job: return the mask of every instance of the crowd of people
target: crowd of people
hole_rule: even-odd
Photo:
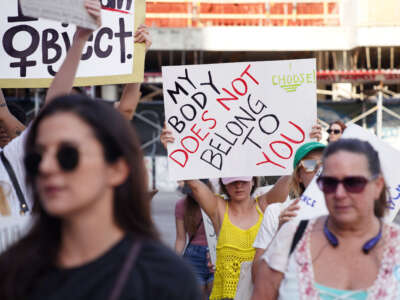
[[[162,244],[151,217],[151,194],[147,189],[147,174],[137,134],[129,122],[135,112],[140,96],[140,83],[127,84],[117,105],[113,106],[72,91],[74,81],[84,46],[93,31],[78,27],[72,44],[63,63],[48,89],[42,110],[28,126],[12,115],[0,91],[0,141],[2,146],[0,169],[0,217],[25,214],[32,217],[32,224],[27,234],[0,255],[0,299],[8,300],[31,299],[214,299],[218,300],[235,299],[243,263],[252,262],[251,275],[255,291],[248,290],[250,299],[400,299],[400,228],[384,221],[387,202],[387,188],[383,176],[378,152],[367,141],[340,138],[347,126],[339,120],[329,124],[327,145],[320,143],[322,127],[316,124],[311,130],[309,138],[318,140],[301,144],[294,155],[292,175],[280,177],[274,185],[258,196],[253,196],[259,179],[251,176],[225,177],[219,179],[219,190],[215,190],[207,179],[185,181],[182,190],[184,196],[177,201],[175,208],[176,236],[175,253]],[[324,194],[328,215],[301,221],[300,201],[302,195],[316,175],[318,186]],[[211,264],[204,223],[201,210],[208,216],[217,235],[216,262]],[[140,25],[135,34],[135,43],[145,43],[147,51],[152,42],[146,26]],[[94,19],[100,20],[100,3],[96,0],[85,0],[85,8]],[[165,148],[175,140],[171,130],[164,127],[160,139]]]

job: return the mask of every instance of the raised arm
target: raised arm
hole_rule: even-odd
[[[208,186],[204,183],[199,180],[186,180],[187,183],[191,189],[194,197],[204,211],[209,217],[213,224],[215,231],[218,235],[222,221],[220,218],[220,213],[224,208],[223,204],[224,200],[218,196],[216,196]]]
[[[0,124],[5,130],[10,140],[14,138],[20,134],[25,128],[25,126],[13,115],[12,115],[7,106],[5,98],[3,93],[1,89],[0,90]]]
[[[281,176],[275,184],[268,192],[264,194],[259,197],[259,204],[262,211],[265,211],[266,208],[269,204],[279,202],[284,202],[287,198],[289,194],[290,176]]]
[[[60,95],[69,94],[72,88],[84,46],[90,35],[92,34],[93,30],[77,27],[72,45],[68,51],[65,59],[53,80],[47,92],[45,100],[45,105],[49,103],[51,100]],[[96,21],[100,26],[101,18],[101,8],[99,0],[85,0],[85,7],[91,16],[96,19]]]
[[[192,190],[194,197],[201,207],[209,217],[213,223],[214,228],[216,233],[218,234],[220,227],[222,223],[220,218],[221,214],[225,208],[223,204],[225,200],[215,195],[207,185],[199,180],[187,180],[186,182]],[[160,139],[165,149],[167,149],[167,145],[174,142],[174,138],[171,131],[164,127],[160,136]]]
[[[117,108],[123,115],[127,120],[131,120],[135,112],[140,99],[141,94],[140,91],[140,87],[141,83],[130,83],[125,85],[119,104]],[[135,43],[145,43],[145,54],[150,47],[152,43],[151,37],[145,24],[141,24],[135,33]]]

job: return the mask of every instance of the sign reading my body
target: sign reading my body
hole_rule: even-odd
[[[24,16],[19,7],[17,16],[7,17],[8,23],[19,23],[23,22],[23,24],[18,24],[8,29],[4,34],[2,38],[2,45],[6,53],[17,60],[10,63],[10,68],[19,68],[19,77],[27,77],[27,68],[42,64],[47,65],[47,69],[49,75],[54,76],[56,72],[52,65],[59,61],[62,55],[63,50],[68,51],[72,41],[67,32],[59,32],[53,28],[48,28],[40,32],[34,26],[35,22],[39,22],[38,19]],[[111,55],[113,48],[111,44],[111,39],[118,39],[120,47],[120,62],[125,63],[127,59],[132,59],[132,54],[126,54],[126,43],[125,39],[132,37],[132,31],[126,31],[124,18],[118,18],[119,29],[115,33],[111,28],[105,27],[101,27],[95,34],[90,36],[86,50],[81,59],[88,60],[94,55],[100,58],[106,58]],[[24,50],[16,50],[14,39],[20,32],[27,33],[30,37],[30,43]],[[38,62],[28,57],[40,49],[42,50],[42,62]],[[69,24],[62,24],[63,28],[68,28]],[[31,26],[26,23],[32,22]]]
[[[178,115],[173,115],[168,118],[167,122],[177,133],[181,134],[189,123],[195,120],[197,115],[201,114],[201,125],[196,122],[190,128],[191,134],[183,137],[180,141],[181,148],[176,149],[170,153],[169,158],[183,168],[187,165],[190,156],[197,152],[201,143],[206,142],[210,148],[205,149],[200,155],[200,159],[211,166],[219,170],[223,168],[224,157],[228,156],[233,147],[249,143],[262,152],[260,156],[262,160],[256,164],[258,166],[269,163],[281,168],[285,168],[278,159],[287,160],[293,156],[293,148],[291,144],[301,144],[305,138],[304,130],[293,122],[288,122],[296,131],[297,138],[291,138],[283,133],[279,133],[279,139],[275,139],[268,144],[269,154],[263,148],[259,142],[254,139],[254,128],[259,129],[266,137],[279,132],[280,121],[277,115],[270,112],[262,100],[253,98],[249,90],[260,83],[251,72],[251,63],[237,77],[231,81],[231,88],[219,88],[213,83],[211,71],[208,71],[208,80],[197,85],[193,83],[186,68],[185,73],[174,82],[175,89],[167,89],[167,93],[172,101],[179,106]],[[212,116],[209,110],[205,110],[208,101],[206,93],[199,90],[202,85],[210,89],[207,94],[214,93],[215,99],[225,111],[230,111],[237,100],[239,112],[232,114],[232,119],[224,124],[218,131],[215,129],[218,123],[217,118]],[[178,103],[177,95],[189,99],[191,103]],[[193,93],[189,93],[189,89],[193,89]]]

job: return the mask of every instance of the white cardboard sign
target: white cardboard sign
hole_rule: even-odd
[[[71,46],[76,25],[43,19],[28,17],[24,15],[16,0],[5,0],[0,11],[0,87],[44,87],[48,86],[64,60],[67,51]],[[77,73],[77,81],[80,85],[107,84],[127,82],[125,76],[133,76],[133,69],[136,64],[134,48],[135,12],[144,10],[144,0],[125,0],[118,2],[118,8],[103,6],[101,11],[102,19],[102,26],[96,30],[86,43]],[[60,9],[59,16],[68,11],[72,14],[82,10],[81,6],[83,1],[47,0],[25,0],[25,5],[33,4],[48,14],[61,2],[68,4],[69,10]],[[91,17],[85,18],[81,13],[75,16],[90,23]],[[143,15],[138,15],[138,21],[142,22]],[[108,5],[116,2],[109,1]],[[76,5],[70,5],[72,1]],[[35,4],[40,1],[40,5]]]
[[[347,127],[342,136],[342,138],[356,138],[370,142],[373,147],[379,154],[380,161],[383,174],[388,190],[390,196],[387,205],[387,213],[385,217],[386,221],[392,222],[399,210],[400,206],[400,170],[398,166],[400,165],[400,152],[381,140],[375,135],[369,131],[357,125],[353,124]],[[307,219],[327,214],[328,212],[326,207],[323,193],[319,189],[316,183],[316,177],[315,175],[312,181],[301,197],[300,205],[301,207],[297,218],[302,219]]]
[[[20,239],[27,231],[30,228],[32,220],[30,216],[9,216],[5,217],[0,217],[0,253],[4,252],[5,250]]]
[[[241,264],[240,273],[239,279],[234,300],[250,300],[253,292],[254,286],[252,280],[252,267],[253,261],[246,261]]]
[[[201,211],[205,228],[206,235],[208,247],[209,248],[210,258],[211,261],[214,266],[216,265],[216,254],[217,238],[217,234],[216,234],[211,220],[203,210],[201,208]]]
[[[285,175],[292,173],[292,161],[297,148],[303,143],[308,141],[309,133],[317,118],[316,95],[315,59],[279,61],[229,63],[225,64],[182,66],[170,66],[162,68],[164,100],[167,127],[173,132],[176,141],[168,146],[168,157],[169,175],[171,180],[241,176]]]
[[[66,23],[74,24],[85,28],[94,29],[98,27],[94,19],[89,15],[84,7],[84,0],[20,0],[21,7],[24,15],[32,17],[49,19]]]

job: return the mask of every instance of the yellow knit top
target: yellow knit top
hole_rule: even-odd
[[[259,218],[256,224],[246,230],[244,230],[232,224],[228,215],[228,200],[227,202],[224,217],[218,238],[216,250],[217,259],[216,260],[216,270],[214,276],[213,288],[210,299],[214,300],[221,299],[233,299],[235,296],[240,273],[241,263],[247,261],[252,261],[255,254],[255,250],[252,245],[256,237],[263,218],[263,214],[257,204],[256,208],[259,214]]]

